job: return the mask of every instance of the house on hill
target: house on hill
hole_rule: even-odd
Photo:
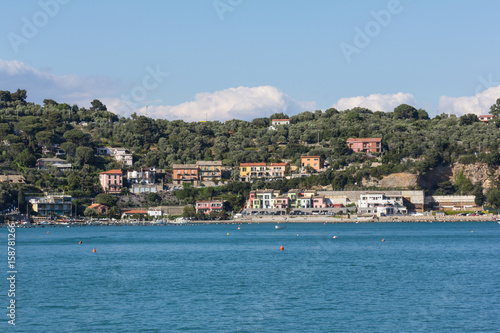
[[[353,152],[363,152],[367,153],[382,152],[382,146],[381,144],[382,138],[348,138],[347,140],[347,144],[349,149],[353,150]]]
[[[111,170],[103,172],[99,174],[100,183],[102,188],[105,193],[120,193],[123,186],[123,175],[121,170],[115,169],[116,170]]]

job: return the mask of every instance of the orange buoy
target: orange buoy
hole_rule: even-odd
[[[47,231],[47,234],[49,234],[49,231]]]
[[[336,239],[337,237],[338,236],[333,236],[333,239]]]
[[[92,251],[94,254],[96,251],[96,249],[94,247]]]
[[[283,245],[281,245],[280,250],[281,251],[285,250],[284,249]]]
[[[79,241],[79,244],[82,244],[82,241]]]
[[[385,241],[384,237],[381,241],[384,242],[385,242]]]

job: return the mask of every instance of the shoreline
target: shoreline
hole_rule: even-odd
[[[59,223],[38,225],[39,224],[15,224],[16,227],[25,228],[64,227],[106,226],[175,226],[188,225],[211,224],[253,224],[268,223],[272,224],[315,223],[322,224],[331,223],[412,223],[426,223],[439,222],[443,223],[450,222],[498,222],[496,215],[470,216],[465,216],[449,215],[447,216],[404,216],[382,217],[365,217],[343,218],[328,216],[302,216],[298,217],[282,216],[258,216],[244,217],[228,220],[193,220],[180,223],[167,223],[157,224],[146,221],[139,221],[132,223],[124,221],[109,222],[105,221],[90,223],[86,223],[78,222],[69,224],[63,224]],[[7,224],[1,224],[2,228],[8,227]]]

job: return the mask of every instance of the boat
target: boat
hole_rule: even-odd
[[[169,223],[174,224],[185,224],[189,222],[188,220],[182,217],[179,217],[177,218],[173,221],[169,221]]]
[[[286,225],[275,225],[275,229],[285,229],[286,227]]]

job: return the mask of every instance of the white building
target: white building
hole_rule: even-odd
[[[122,163],[126,166],[132,166],[133,162],[132,154],[127,153],[127,149],[118,147],[106,147],[102,148],[97,148],[97,153],[100,155],[113,156],[115,160]]]
[[[299,199],[300,201],[300,208],[310,208],[312,207],[311,200],[312,202],[311,197],[303,197]]]
[[[151,168],[141,168],[141,170],[131,170],[127,171],[127,179],[130,184],[154,184],[155,182],[156,172],[154,167],[149,167]]]
[[[406,214],[407,210],[403,203],[403,195],[385,195],[384,193],[376,192],[372,193],[367,193],[361,195],[357,205],[358,209],[358,213],[363,214],[367,214],[381,216],[387,215],[402,214]]]
[[[45,217],[52,216],[62,215],[69,216],[72,214],[72,197],[68,195],[50,195],[40,198],[34,198],[29,200],[32,206],[32,210]]]
[[[151,208],[147,210],[147,214],[150,216],[155,217],[161,217],[163,214],[161,209],[159,208]]]

